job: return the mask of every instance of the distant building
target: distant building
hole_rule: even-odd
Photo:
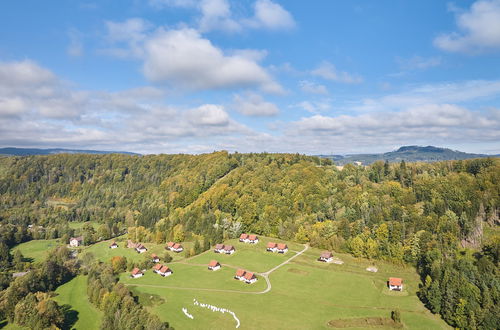
[[[228,245],[224,246],[224,253],[227,254],[233,254],[235,252],[235,248],[231,245]]]
[[[163,265],[159,271],[158,270],[158,274],[160,274],[160,275],[165,277],[169,276],[173,274],[173,271],[167,266]]]
[[[81,236],[77,237],[71,237],[69,241],[69,245],[72,247],[77,247],[83,244],[83,237]]]
[[[131,273],[131,277],[134,278],[138,278],[143,276],[144,275],[142,271],[138,268],[134,268]]]
[[[250,284],[251,284],[257,281],[257,278],[254,273],[250,272],[246,272],[244,276],[244,279],[245,283]]]
[[[318,260],[324,262],[329,262],[333,261],[333,255],[332,253],[328,251],[323,251],[325,252],[322,252]]]
[[[257,235],[249,235],[248,238],[248,243],[255,244],[256,244],[260,241],[259,240]]]
[[[288,252],[288,248],[287,244],[282,243],[278,243],[277,246],[277,252],[280,253],[284,253]]]
[[[214,247],[214,252],[217,253],[223,253],[225,252],[224,250],[224,246],[225,248],[224,244],[216,244],[215,249]]]
[[[147,251],[147,249],[144,245],[139,243],[139,245],[138,243],[135,249],[138,253],[143,253]]]
[[[171,251],[178,253],[183,251],[183,248],[181,244],[180,243],[176,243],[172,246]]]
[[[156,264],[153,268],[153,272],[158,273],[159,273],[159,272],[163,266],[164,265],[157,263],[159,264]]]
[[[221,268],[221,266],[219,262],[215,260],[211,260],[208,265],[208,269],[214,271],[215,271]]]
[[[277,243],[272,242],[268,242],[266,250],[269,252],[277,252]]]
[[[110,249],[114,249],[118,247],[118,244],[116,242],[112,242],[109,246]]]
[[[151,260],[155,263],[157,263],[161,260],[160,259],[156,254],[152,254],[151,256]]]
[[[165,249],[170,250],[171,250],[171,248],[176,244],[173,242],[168,242],[165,248]]]
[[[388,286],[390,290],[401,291],[402,291],[403,287],[403,283],[402,285],[403,280],[400,278],[394,278],[390,277],[388,282]]]
[[[246,242],[244,243],[248,242],[248,236],[250,235],[243,233],[240,236],[239,241],[242,242]]]
[[[235,274],[234,278],[238,280],[244,281],[246,279],[244,278],[246,271],[242,269],[238,269]]]

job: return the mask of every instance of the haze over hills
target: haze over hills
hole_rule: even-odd
[[[81,153],[82,154],[110,154],[115,153],[133,155],[139,155],[141,154],[131,152],[121,151],[109,151],[87,150],[72,149],[54,148],[45,149],[35,148],[24,148],[8,147],[0,148],[0,155],[20,156],[39,155],[45,155],[66,153],[73,154]]]
[[[333,155],[319,155],[319,157],[332,159],[337,165],[344,165],[349,163],[360,162],[365,165],[370,164],[378,160],[387,160],[390,162],[399,162],[403,160],[407,162],[430,162],[448,160],[455,160],[475,158],[494,157],[499,155],[493,155],[469,153],[454,150],[446,148],[442,148],[433,146],[403,146],[394,151],[384,153],[372,154]]]

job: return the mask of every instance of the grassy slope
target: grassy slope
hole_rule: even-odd
[[[286,256],[273,255],[278,259],[268,259],[270,254],[264,251],[263,241],[254,246],[235,243],[238,252],[232,256],[220,256],[209,251],[184,263],[171,263],[174,273],[171,277],[163,278],[149,271],[141,279],[131,279],[124,273],[121,278],[123,282],[134,285],[133,290],[141,293],[161,296],[166,302],[152,307],[152,311],[178,329],[197,328],[230,329],[235,326],[235,321],[230,315],[213,312],[193,305],[193,299],[235,311],[241,322],[240,329],[263,328],[288,329],[326,329],[328,320],[344,318],[360,318],[372,316],[389,317],[392,309],[400,308],[403,321],[408,329],[448,328],[444,322],[427,311],[415,295],[418,284],[418,276],[412,268],[403,268],[381,262],[377,263],[378,273],[367,272],[365,268],[372,263],[366,260],[355,259],[347,255],[340,256],[346,263],[342,265],[325,264],[315,261],[321,251],[315,249],[311,249],[270,275],[272,290],[265,294],[247,294],[248,291],[260,291],[267,286],[262,278],[255,285],[246,285],[231,278],[234,272],[229,266],[216,273],[208,272],[205,267],[196,265],[214,257],[224,264],[259,271],[266,271],[294,254],[291,250]],[[385,284],[388,276],[402,276],[405,281],[405,291],[401,293],[388,292]],[[205,288],[237,290],[241,293],[192,290],[188,290],[184,288]],[[189,319],[180,311],[184,306],[194,316],[194,320]],[[292,250],[300,250],[300,245],[289,244]],[[175,289],[160,286],[179,287]],[[262,265],[257,264],[260,257]],[[143,284],[155,286],[141,286]]]
[[[102,318],[102,312],[98,310],[88,301],[87,294],[87,276],[78,276],[69,282],[59,287],[56,291],[58,295],[54,298],[58,303],[60,305],[70,305],[72,310],[74,310],[78,312],[77,318],[79,318],[72,328],[79,329],[98,329]]]
[[[60,244],[56,239],[50,240],[34,240],[20,244],[12,249],[12,253],[19,249],[25,258],[32,258],[34,262],[38,262],[42,261],[47,257],[47,253],[53,249]]]

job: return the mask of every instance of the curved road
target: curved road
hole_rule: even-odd
[[[186,290],[195,290],[202,291],[221,292],[231,293],[250,294],[264,294],[270,291],[272,287],[269,277],[270,274],[291,261],[292,260],[305,252],[309,247],[307,244],[304,244],[304,249],[297,253],[293,256],[282,263],[267,271],[263,273],[255,273],[261,276],[266,280],[267,286],[265,290],[258,292],[250,292],[231,290],[217,289],[195,288],[177,287],[156,285],[140,284],[125,284],[128,286],[137,286],[152,287],[173,289]],[[193,265],[198,265],[196,264],[190,264]]]

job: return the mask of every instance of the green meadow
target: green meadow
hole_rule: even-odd
[[[67,321],[72,329],[99,329],[102,317],[102,313],[90,303],[87,297],[87,276],[80,275],[70,281],[59,287],[56,291],[57,296],[53,298],[60,305],[66,305],[71,310],[66,315]]]
[[[18,245],[11,250],[13,254],[17,249],[22,253],[25,258],[33,259],[33,262],[39,262],[45,260],[47,257],[49,252],[57,246],[61,245],[57,239],[53,239],[51,240],[34,240],[23,243]]]
[[[391,311],[398,308],[401,312],[404,329],[448,329],[447,325],[438,317],[427,311],[416,295],[419,280],[415,270],[409,267],[401,267],[379,261],[374,265],[380,270],[376,273],[367,272],[366,268],[374,263],[364,259],[357,259],[347,255],[334,254],[345,262],[341,265],[317,262],[320,250],[312,248],[270,274],[271,291],[260,294],[268,286],[261,275],[256,283],[249,285],[233,279],[235,268],[243,268],[253,271],[264,272],[282,263],[304,248],[299,244],[289,244],[290,251],[284,255],[273,254],[265,251],[265,243],[271,239],[266,238],[256,245],[248,245],[231,240],[225,243],[236,245],[236,253],[230,256],[217,254],[209,251],[188,260],[169,264],[175,274],[165,278],[147,270],[143,278],[133,279],[128,274],[123,274],[119,279],[142,297],[157,297],[156,302],[147,307],[177,329],[234,329],[236,322],[230,314],[215,312],[193,304],[193,299],[233,311],[241,322],[240,329],[333,329],[327,322],[337,320],[336,324],[363,323],[370,318],[389,319]],[[390,292],[385,285],[389,276],[404,278],[404,292]],[[227,266],[216,272],[207,271],[206,265],[210,259],[215,259]],[[395,327],[388,322],[375,328],[390,329]],[[187,318],[182,311],[185,307],[194,319]],[[352,327],[348,329],[360,329],[365,327]]]

